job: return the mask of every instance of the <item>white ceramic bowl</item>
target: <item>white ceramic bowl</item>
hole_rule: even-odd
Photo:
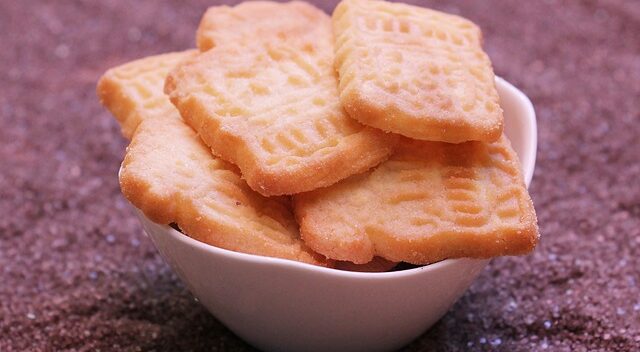
[[[451,259],[426,266],[402,271],[383,273],[361,273],[335,270],[292,261],[240,253],[218,248],[196,241],[167,226],[155,224],[138,212],[144,228],[162,255],[193,293],[210,312],[236,334],[254,346],[267,351],[382,351],[396,349],[410,342],[431,327],[465,291],[490,260]],[[532,104],[524,94],[501,78],[497,78],[497,86],[504,112],[506,133],[521,161],[527,186],[532,178],[536,152],[536,121]]]

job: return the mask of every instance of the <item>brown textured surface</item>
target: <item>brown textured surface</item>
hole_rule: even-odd
[[[0,297],[0,351],[40,350],[250,350],[197,304],[157,255],[118,189],[116,173],[126,147],[115,122],[95,98],[95,81],[106,68],[147,55],[193,47],[195,29],[202,11],[212,1],[176,2],[144,1],[93,1],[62,2],[0,1],[0,123]],[[610,0],[577,2],[461,1],[423,3],[469,17],[484,30],[485,46],[497,73],[522,88],[532,99],[537,109],[540,132],[538,163],[531,190],[539,217],[541,244],[530,257],[496,259],[454,308],[432,329],[406,350],[590,351],[607,350],[640,350],[640,188],[637,181],[640,174],[640,99],[640,2]],[[335,3],[322,3],[323,9],[330,10]]]

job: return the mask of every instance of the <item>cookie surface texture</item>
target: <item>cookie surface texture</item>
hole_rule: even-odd
[[[125,138],[130,139],[143,118],[156,117],[165,117],[169,116],[180,119],[177,111],[163,93],[163,85],[168,72],[180,62],[196,54],[196,49],[191,51],[177,52],[153,56],[133,61],[108,70],[100,79],[97,88],[97,93],[101,102],[115,117],[120,125],[122,134]]]
[[[379,130],[364,126],[349,117],[340,106],[337,88],[337,76],[333,68],[333,43],[330,18],[319,10],[311,26],[314,35],[310,37],[304,33],[293,33],[281,40],[252,36],[252,45],[219,44],[182,64],[168,76],[165,89],[187,123],[196,130],[217,156],[235,164],[240,168],[243,177],[253,189],[266,196],[298,193],[330,185],[351,175],[365,171],[383,161],[391,152],[394,136]],[[299,20],[311,21],[306,17]],[[274,21],[280,23],[277,16]]]
[[[499,139],[503,129],[503,116],[494,80],[494,75],[490,60],[482,48],[481,31],[476,25],[464,18],[410,5],[371,0],[343,0],[333,13],[333,25],[336,38],[336,68],[339,73],[340,99],[346,111],[354,118],[365,124],[416,139],[456,143],[474,140],[490,142]]]
[[[369,262],[376,255],[391,261],[426,264],[449,258],[468,257],[480,258],[527,253],[533,249],[538,239],[537,221],[534,208],[524,184],[517,157],[506,137],[502,137],[495,143],[472,142],[453,144],[402,139],[396,153],[373,171],[354,176],[330,187],[294,196],[294,210],[301,227],[302,239],[314,250],[332,259],[364,263]]]
[[[134,118],[139,122],[125,156],[120,173],[120,184],[123,193],[128,200],[154,222],[165,224],[175,223],[189,236],[203,242],[219,247],[240,252],[290,259],[320,265],[328,265],[326,259],[306,247],[300,239],[297,225],[291,211],[289,200],[283,197],[266,198],[251,190],[241,178],[235,166],[214,157],[192,129],[181,120],[178,113],[163,92],[164,77],[155,77],[166,75],[167,67],[177,60],[174,54],[143,59],[121,67],[136,67],[131,72],[127,69],[125,90],[113,98],[112,104],[132,107],[127,109],[113,110],[119,121],[131,121],[126,115],[135,112]],[[156,64],[145,69],[139,69],[140,63],[151,63]]]

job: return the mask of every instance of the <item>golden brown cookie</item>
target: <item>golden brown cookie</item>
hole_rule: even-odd
[[[332,259],[364,263],[371,261],[377,255],[391,261],[426,264],[449,258],[465,257],[486,258],[494,256],[524,254],[533,249],[539,237],[534,207],[524,184],[517,157],[506,138],[502,137],[495,143],[472,142],[453,144],[402,139],[396,153],[373,171],[354,176],[330,187],[294,196],[294,211],[301,227],[302,238],[312,249]]]
[[[482,49],[481,31],[475,24],[463,18],[423,8],[403,4],[369,0],[344,0],[337,7],[333,15],[333,26],[336,37],[336,68],[339,72],[340,90],[340,100],[350,116],[365,124],[416,139],[457,143],[472,140],[491,142],[499,139],[503,128],[503,117],[490,60]]]
[[[242,179],[234,166],[212,156],[209,150],[200,140],[193,130],[180,120],[172,118],[144,119],[136,131],[124,159],[120,175],[120,184],[123,193],[128,200],[154,222],[165,224],[176,223],[184,233],[195,239],[218,247],[240,252],[295,260],[320,265],[327,265],[326,260],[307,248],[299,238],[298,227],[292,215],[286,198],[266,198],[251,190]]]
[[[133,61],[108,70],[100,79],[97,88],[97,93],[101,102],[116,118],[120,124],[122,133],[127,139],[131,139],[135,130],[144,117],[164,116],[171,116],[179,119],[180,117],[177,111],[163,93],[163,83],[169,71],[181,61],[196,54],[195,50],[177,52],[153,56]]]
[[[235,166],[214,157],[192,129],[181,120],[178,113],[162,90],[166,74],[171,66],[193,53],[187,52],[156,56],[132,62],[109,71],[100,82],[98,90],[104,104],[110,109],[126,131],[134,136],[128,148],[120,173],[120,184],[123,193],[128,200],[154,222],[165,224],[176,223],[186,234],[200,241],[219,247],[240,252],[290,259],[325,266],[331,264],[323,257],[308,249],[300,239],[297,225],[291,212],[289,200],[283,197],[266,198],[250,189],[241,178],[239,172]]]
[[[391,153],[394,137],[379,130],[364,126],[346,115],[339,103],[336,75],[333,68],[333,42],[329,17],[319,11],[312,27],[315,34],[311,40],[307,33],[292,33],[282,40],[274,41],[256,35],[252,36],[252,45],[221,44],[183,63],[168,76],[165,89],[187,123],[194,128],[215,154],[223,159],[238,165],[244,178],[251,188],[264,195],[292,194],[327,186],[356,173],[363,172],[384,160]],[[274,17],[274,23],[280,23],[280,17]]]
[[[313,36],[320,26],[318,22],[326,16],[321,10],[305,2],[295,1],[284,3],[280,3],[269,1],[247,1],[232,7],[226,6],[214,6],[209,8],[202,18],[197,31],[196,40],[198,48],[202,51],[208,50],[218,45],[229,44],[245,45],[252,46],[258,37],[260,41],[289,41],[307,40],[306,36]]]

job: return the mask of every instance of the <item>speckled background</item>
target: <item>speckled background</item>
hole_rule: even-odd
[[[97,78],[105,69],[138,57],[190,47],[201,12],[214,1],[2,1],[0,10],[0,351],[106,350],[185,351],[250,350],[250,346],[239,340],[199,305],[158,256],[119,191],[116,174],[126,145],[110,115],[99,105],[94,92]],[[464,351],[469,350],[524,351],[640,351],[640,2],[616,0],[588,1],[458,1],[425,1],[421,4],[470,17],[482,27],[488,52],[498,73],[529,94],[538,112],[539,134],[538,163],[531,189],[539,218],[542,241],[532,256],[495,259],[470,290],[437,325],[406,350]],[[318,3],[331,12],[334,1]]]

